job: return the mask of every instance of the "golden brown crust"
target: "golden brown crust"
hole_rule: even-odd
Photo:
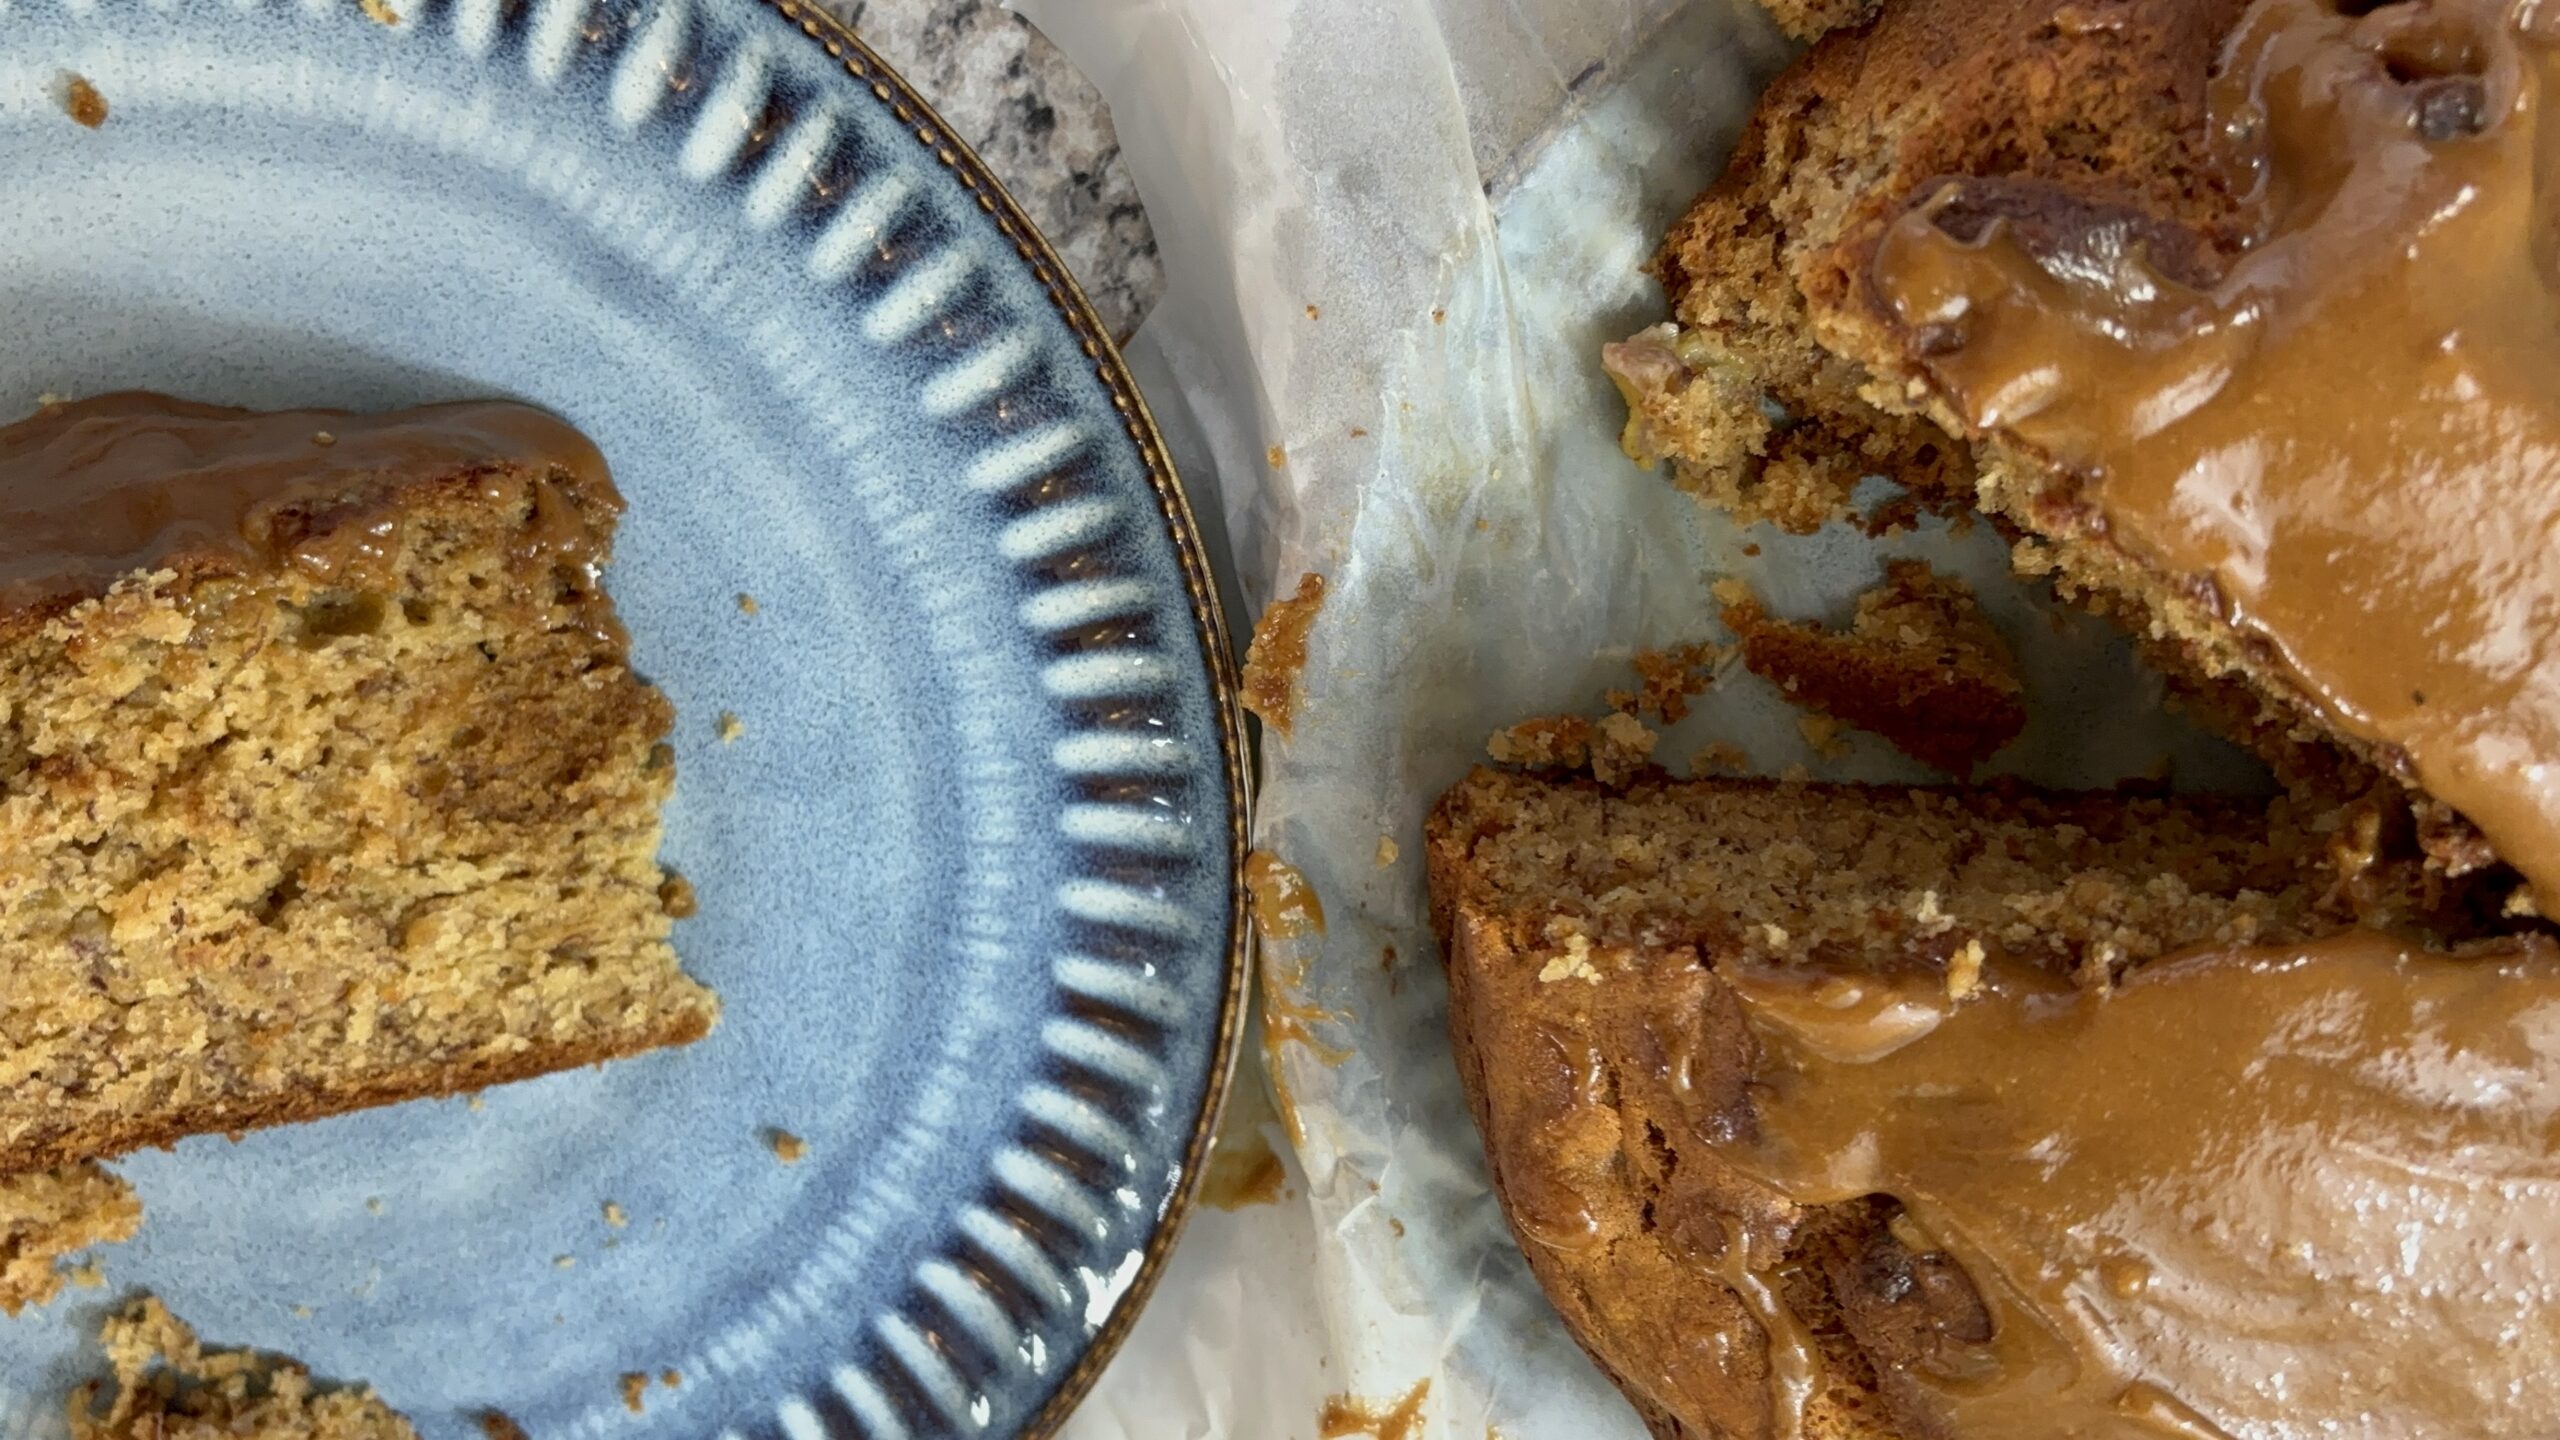
[[[1453,1053],[1486,1153],[1493,1189],[1533,1274],[1577,1342],[1627,1398],[1656,1440],[1765,1440],[1773,1434],[1767,1331],[1716,1273],[1732,1237],[1724,1222],[1753,1215],[1766,1235],[1791,1238],[1805,1214],[1669,1138],[1652,1145],[1622,1090],[1616,1110],[1587,1112],[1574,1138],[1542,1130],[1524,1095],[1523,1066],[1549,1062],[1559,1028],[1575,1043],[1597,1045],[1587,1021],[1564,1022],[1531,1006],[1498,978],[1536,964],[1512,951],[1501,923],[1461,910],[1443,927]],[[1689,951],[1659,960],[1699,995],[1692,1049],[1729,1081],[1748,1041],[1726,993]],[[1870,1399],[1854,1382],[1860,1366],[1833,1338],[1822,1350],[1830,1384],[1809,1409],[1837,1419],[1833,1428],[1808,1427],[1807,1440],[1894,1440],[1896,1431],[1853,1424]],[[1571,1250],[1522,1222],[1525,1192],[1549,1193],[1575,1185],[1592,1211],[1594,1235]],[[1607,1064],[1608,1088],[1643,1085],[1639,1068]],[[1433,844],[1434,894],[1445,893],[1441,867],[1464,863],[1442,845]],[[1685,1171],[1686,1183],[1676,1203],[1664,1192]],[[1567,1004],[1582,998],[1579,984],[1557,994]],[[1815,1298],[1790,1292],[1798,1305]]]
[[[649,1026],[521,1053],[373,1072],[350,1082],[313,1090],[256,1095],[145,1117],[115,1116],[49,1136],[41,1143],[18,1147],[0,1157],[0,1165],[12,1169],[57,1165],[88,1157],[111,1158],[147,1148],[166,1148],[195,1135],[242,1133],[318,1120],[353,1111],[419,1099],[454,1096],[563,1071],[625,1059],[654,1049],[693,1043],[710,1033],[717,1010],[709,1007],[655,1017]]]

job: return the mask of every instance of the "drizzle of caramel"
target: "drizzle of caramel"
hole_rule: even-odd
[[[2167,255],[2141,221],[2111,217],[2034,254],[2005,217],[1961,238],[1941,225],[1969,184],[1953,180],[1891,226],[1873,262],[1878,293],[1909,339],[1913,365],[1966,422],[2083,479],[2103,534],[2147,566],[2191,582],[2333,726],[2406,758],[2416,781],[2467,816],[2540,889],[2560,891],[2560,299],[2560,129],[2551,116],[2560,47],[2550,5],[2500,0],[2422,0],[2353,8],[2325,0],[2258,0],[2230,39],[2207,101],[2228,174],[2257,233],[2234,259]]]
[[[1219,1149],[1213,1153],[1203,1177],[1200,1195],[1201,1203],[1215,1209],[1231,1211],[1275,1203],[1283,1196],[1286,1174],[1283,1163],[1267,1141],[1257,1134],[1241,1138],[1232,1148],[1222,1141]]]
[[[1945,1250],[1969,1276],[1993,1319],[1992,1339],[1910,1367],[1902,1376],[1938,1427],[1971,1440],[2200,1440],[2296,1433],[2539,1438],[2560,1402],[2560,945],[2537,939],[2501,952],[2460,958],[2422,952],[2371,931],[2296,946],[2199,951],[2151,962],[2105,992],[1995,957],[1965,1000],[1929,976],[1900,987],[1865,979],[1860,1003],[1827,1003],[1801,973],[1727,970],[1761,1044],[1752,1135],[1719,1145],[1719,1156],[1793,1201],[1812,1207],[1889,1194],[1905,1208],[1900,1238]],[[1788,1327],[1771,1324],[1774,1372],[1793,1376]],[[1726,1269],[1748,1303],[1760,1278],[1737,1258]]]
[[[1426,1377],[1390,1406],[1382,1408],[1341,1394],[1326,1399],[1319,1413],[1319,1435],[1322,1440],[1339,1440],[1343,1437],[1363,1435],[1379,1440],[1412,1440],[1419,1434],[1431,1381]]]
[[[1306,999],[1311,957],[1286,962],[1266,948],[1261,956],[1262,1040],[1265,1063],[1282,1119],[1292,1144],[1303,1147],[1306,1137],[1302,1119],[1286,1081],[1282,1053],[1286,1044],[1300,1044],[1322,1064],[1335,1065],[1349,1058],[1350,1051],[1319,1038],[1315,1026],[1340,1022],[1343,1017]],[[1253,851],[1245,861],[1245,880],[1255,922],[1265,939],[1296,940],[1320,936],[1326,928],[1321,900],[1301,872],[1267,851]]]
[[[94,595],[134,572],[191,563],[243,575],[290,568],[323,583],[377,584],[401,537],[396,496],[404,482],[427,479],[478,485],[490,501],[520,496],[528,517],[514,556],[530,568],[556,568],[600,625],[610,624],[597,583],[609,540],[591,519],[617,515],[622,507],[597,448],[564,421],[532,407],[505,402],[465,402],[373,415],[324,410],[255,412],[123,391],[51,406],[0,431],[0,609],[59,597]]]
[[[1776,1274],[1754,1268],[1749,1229],[1727,1220],[1723,1225],[1725,1243],[1719,1263],[1720,1276],[1756,1322],[1767,1340],[1772,1440],[1803,1440],[1808,1408],[1821,1380],[1820,1355],[1810,1330],[1782,1299]]]
[[[1200,1190],[1201,1204],[1229,1211],[1275,1202],[1282,1197],[1286,1176],[1285,1166],[1265,1136],[1264,1123],[1280,1118],[1263,1086],[1241,1073],[1229,1093],[1227,1108],[1203,1173]]]
[[[1325,592],[1324,576],[1314,573],[1303,574],[1292,597],[1274,601],[1258,620],[1247,651],[1242,680],[1244,707],[1284,736],[1291,734],[1298,699],[1300,677],[1307,659],[1307,637],[1320,612]]]
[[[1322,934],[1326,925],[1321,899],[1300,871],[1268,851],[1253,851],[1245,860],[1245,877],[1256,924],[1267,939],[1295,939]]]

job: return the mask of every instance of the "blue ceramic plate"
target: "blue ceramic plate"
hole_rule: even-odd
[[[1127,373],[1057,262],[983,168],[851,34],[792,0],[393,0],[390,26],[346,0],[0,0],[0,419],[43,395],[143,386],[226,403],[371,407],[503,393],[555,408],[600,441],[630,502],[610,580],[647,673],[679,706],[679,778],[665,853],[702,899],[677,944],[726,1009],[699,1046],[515,1087],[135,1157],[126,1167],[150,1210],[138,1241],[103,1253],[109,1284],[0,1325],[0,1435],[57,1433],[63,1388],[91,1370],[98,1310],[133,1289],[156,1292],[212,1339],[291,1351],[326,1376],[369,1379],[431,1437],[478,1435],[477,1413],[502,1408],[536,1436],[924,1436],[1045,1432],[1081,1391],[1142,1300],[1190,1192],[1236,1019],[1240,767],[1211,597],[1180,497]],[[60,102],[74,72],[108,103],[102,128],[76,126]],[[629,1413],[618,1377],[678,1371]],[[806,1159],[785,1166],[766,1145],[774,1128],[805,1139]]]

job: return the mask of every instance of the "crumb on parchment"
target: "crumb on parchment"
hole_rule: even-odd
[[[81,75],[65,71],[60,78],[60,104],[65,113],[79,125],[94,130],[103,126],[110,114],[108,103],[90,80]]]
[[[1661,737],[1631,714],[1614,713],[1601,719],[1594,728],[1591,761],[1593,774],[1603,785],[1622,787],[1647,765]]]
[[[1494,761],[1530,769],[1579,769],[1589,763],[1593,733],[1591,721],[1578,716],[1545,716],[1524,720],[1496,732],[1487,740],[1487,753]]]

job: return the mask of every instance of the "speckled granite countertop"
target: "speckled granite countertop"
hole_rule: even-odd
[[[1154,241],[1099,93],[1028,21],[990,0],[820,0],[904,75],[993,168],[1055,247],[1117,337],[1128,339],[1162,290],[1162,274]]]

